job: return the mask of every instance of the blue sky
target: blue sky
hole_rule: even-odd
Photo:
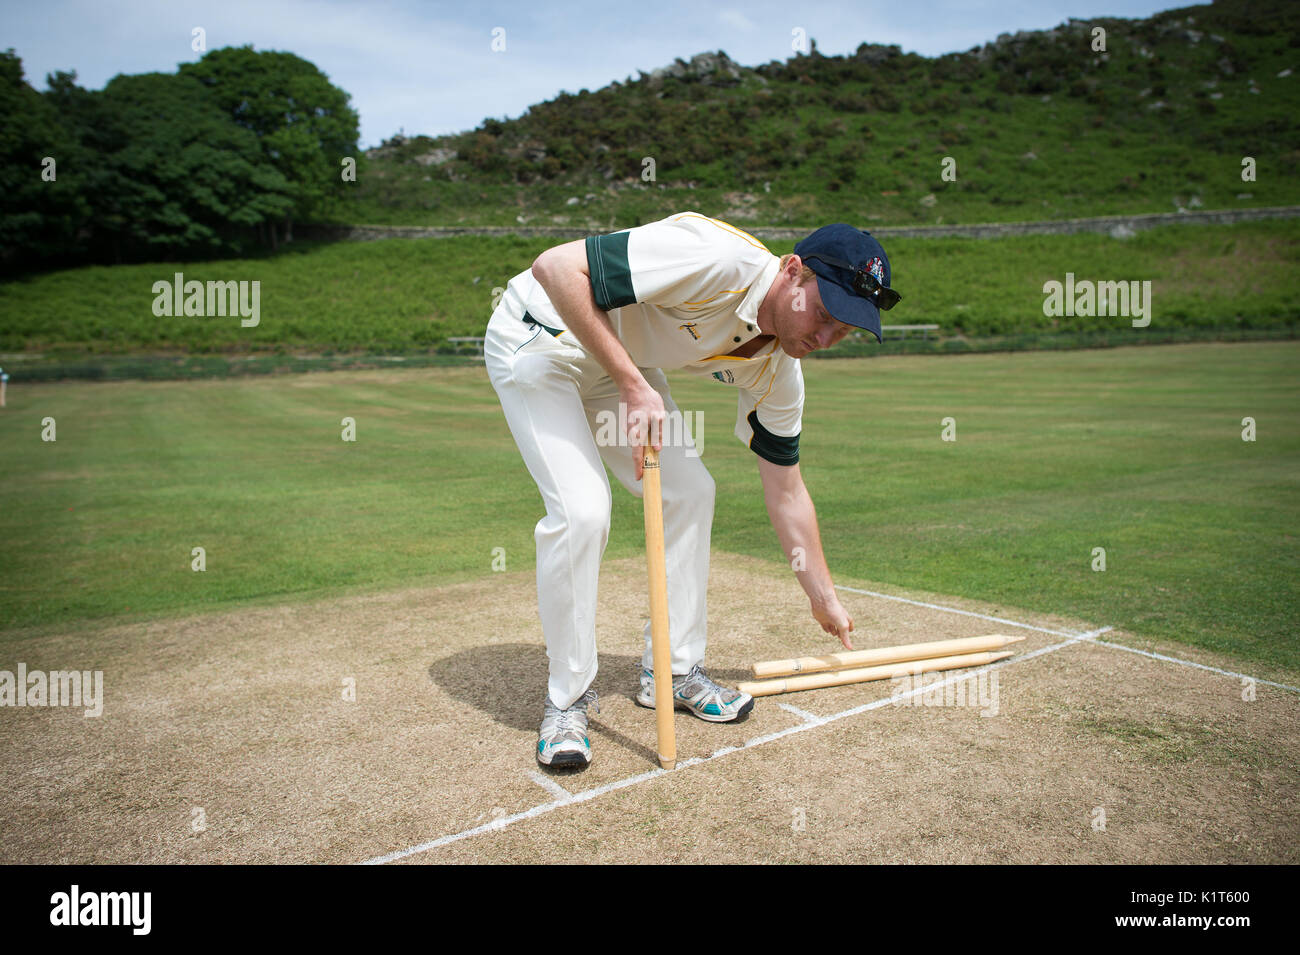
[[[791,56],[792,30],[802,28],[826,56],[852,52],[860,42],[898,44],[905,50],[931,55],[967,49],[1018,29],[1048,29],[1071,17],[1112,16],[1139,17],[1185,5],[1137,0],[1030,0],[990,3],[949,0],[843,3],[802,2],[704,3],[687,0],[641,0],[637,2],[436,2],[425,0],[0,0],[0,48],[14,47],[33,86],[44,90],[46,74],[58,69],[75,70],[82,85],[97,90],[117,73],[167,72],[202,55],[191,49],[194,27],[205,30],[207,49],[251,43],[258,50],[288,50],[313,62],[350,95],[361,116],[362,146],[374,146],[398,130],[438,134],[474,128],[486,117],[510,118],[563,90],[596,89],[703,51],[722,50],[747,67]],[[504,28],[505,51],[493,52],[493,30]]]

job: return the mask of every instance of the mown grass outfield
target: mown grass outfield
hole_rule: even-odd
[[[1300,346],[1290,342],[809,362],[801,468],[817,505],[832,573],[1093,620],[1282,670],[1300,670],[1300,649],[1295,642],[1300,501],[1300,385],[1294,373]],[[491,572],[494,548],[503,548],[509,572],[532,567],[532,528],[542,509],[482,368],[365,372],[181,383],[37,384],[13,387],[0,423],[6,477],[0,489],[0,618],[5,636],[393,588],[473,579]],[[704,458],[719,484],[713,549],[779,562],[779,549],[766,517],[753,456],[733,438],[734,392],[719,383],[675,375],[676,401],[703,421]],[[642,553],[640,510],[617,489],[609,559]],[[206,548],[207,571],[190,570],[193,547]],[[356,419],[357,441],[339,438],[345,415]],[[56,419],[57,442],[40,440],[45,417]],[[955,418],[956,441],[941,441],[942,419]],[[1245,417],[1255,419],[1257,441],[1241,440]],[[1098,547],[1106,549],[1106,570],[1091,569]]]

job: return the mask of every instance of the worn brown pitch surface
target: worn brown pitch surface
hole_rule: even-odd
[[[64,708],[0,708],[0,862],[358,862],[397,856],[400,862],[1053,862],[1199,863],[1300,862],[1300,694],[1258,683],[1251,701],[1241,679],[1081,640],[1026,658],[1107,622],[1074,620],[921,593],[902,596],[1015,620],[1056,634],[852,592],[843,593],[860,648],[1004,632],[1025,634],[1016,656],[984,676],[982,703],[970,683],[965,706],[932,691],[896,706],[890,681],[764,698],[743,724],[706,724],[683,713],[676,717],[679,769],[657,772],[653,713],[632,703],[646,607],[644,560],[630,559],[604,565],[599,619],[601,712],[592,716],[593,765],[581,773],[540,773],[533,756],[547,673],[531,572],[492,575],[463,584],[8,640],[0,669],[100,668],[106,684],[102,717]],[[710,587],[710,673],[722,683],[747,679],[754,660],[834,651],[788,571],[764,562],[715,553]],[[1259,672],[1239,662],[1110,631],[1102,639],[1297,686],[1297,674]],[[840,580],[841,584],[878,591],[869,581]],[[355,682],[355,702],[343,698],[347,679]]]

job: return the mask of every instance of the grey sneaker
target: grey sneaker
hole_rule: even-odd
[[[742,719],[752,710],[754,701],[750,695],[739,691],[722,687],[714,682],[696,664],[688,674],[673,676],[674,709],[686,709],[703,720],[714,722],[727,722]],[[640,691],[634,701],[644,707],[654,708],[655,686],[653,672],[642,667],[640,671]]]
[[[545,702],[544,716],[541,726],[537,751],[537,761],[544,766],[567,767],[584,767],[591,762],[592,756],[587,732],[588,722],[588,706],[599,712],[596,691],[589,689],[568,708],[562,710],[555,706],[548,696]]]

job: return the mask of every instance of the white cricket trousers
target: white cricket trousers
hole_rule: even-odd
[[[619,391],[600,365],[565,331],[560,338],[515,316],[504,299],[487,326],[484,351],[489,377],[499,397],[512,435],[542,496],[547,514],[535,526],[538,607],[549,660],[548,694],[555,705],[566,709],[588,689],[598,672],[595,624],[599,567],[609,537],[611,493],[606,466],[635,497],[642,497],[641,482],[634,480],[635,452],[617,426],[602,429],[615,436],[621,446],[597,446],[601,411],[618,418]],[[684,674],[703,660],[706,647],[706,603],[714,497],[714,480],[688,441],[666,442],[660,453],[672,666],[673,674]],[[676,411],[663,371],[644,367],[641,372],[662,397],[666,411]],[[649,620],[644,625],[643,667],[653,668]]]

